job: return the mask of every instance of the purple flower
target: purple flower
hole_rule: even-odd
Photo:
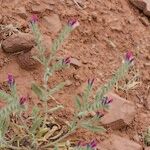
[[[38,20],[38,19],[37,15],[33,14],[35,15],[32,15],[31,20],[30,19],[31,24],[35,24]]]
[[[108,97],[103,97],[103,99],[101,101],[102,105],[107,105],[111,103],[112,103],[113,99]]]
[[[95,140],[92,140],[92,141],[88,143],[83,142],[79,141],[81,142],[78,142],[77,147],[82,148],[87,148],[87,147],[91,149],[92,150],[95,148],[96,148],[97,144]]]
[[[14,86],[15,82],[15,80],[12,74],[8,74],[8,81],[7,79],[8,84],[10,87]]]
[[[132,63],[130,62],[132,62],[134,58],[132,52],[127,52],[125,56],[125,61]]]
[[[95,148],[96,148],[97,144],[95,140],[93,140],[93,142],[92,140],[90,144],[89,144],[92,149]]]
[[[62,60],[62,65],[66,65],[70,64],[71,60],[70,61],[70,57],[68,57]]]
[[[22,96],[19,101],[20,106],[21,105],[24,105],[27,101],[27,97]]]
[[[95,79],[93,78],[94,79],[89,80],[91,79],[88,79],[88,85],[91,86],[93,85]]]
[[[79,26],[79,23],[76,19],[72,19],[68,21],[68,25],[71,27],[73,28],[71,29],[74,29]]]

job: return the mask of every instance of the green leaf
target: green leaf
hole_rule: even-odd
[[[91,89],[92,91],[92,86],[91,85],[87,85],[84,91],[82,99],[83,99],[83,105],[84,109],[87,109],[88,105],[88,100],[90,95]]]
[[[81,125],[82,127],[94,132],[103,132],[107,130],[103,127],[101,126],[95,126],[91,125],[88,123],[84,123]]]
[[[32,117],[34,118],[38,116],[40,110],[39,110],[38,106],[34,106],[32,110]]]
[[[0,120],[0,129],[2,137],[4,137],[6,132],[7,132],[9,126],[10,118],[8,117],[1,117]]]
[[[76,101],[75,99],[76,106],[79,111],[81,111],[82,107],[82,105],[80,101],[81,101],[79,96],[76,96]]]
[[[62,69],[63,67],[63,65],[62,60],[59,60],[59,61],[52,65],[51,69],[50,70],[50,74],[52,74],[56,71],[58,71]]]
[[[54,150],[59,150],[57,145],[55,145]]]
[[[32,89],[35,93],[40,99],[41,100],[45,101],[46,99],[46,91],[43,91],[45,90],[40,87],[34,84],[32,84]]]
[[[0,91],[0,96],[1,100],[5,101],[9,103],[13,101],[13,97],[5,92],[1,90]]]
[[[65,87],[65,82],[63,82],[57,85],[53,88],[49,90],[48,95],[50,96],[54,94],[60,90],[63,89],[64,85]]]
[[[40,129],[40,127],[42,123],[43,119],[39,117],[37,117],[33,122],[31,127],[30,130],[32,133],[36,133],[35,132],[39,127]]]
[[[59,105],[55,107],[49,110],[48,109],[48,113],[52,113],[59,110],[64,108],[63,105]]]

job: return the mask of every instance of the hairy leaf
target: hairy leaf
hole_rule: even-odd
[[[30,129],[31,132],[34,133],[35,133],[35,132],[39,127],[40,129],[40,127],[42,123],[43,119],[39,117],[38,117],[35,119],[34,120]]]
[[[52,113],[59,110],[64,108],[63,105],[59,105],[55,107],[50,109],[49,111],[48,109],[48,113]]]
[[[32,117],[35,118],[38,116],[40,110],[39,110],[38,106],[34,106],[32,110]]]
[[[9,103],[13,101],[13,97],[5,92],[1,90],[0,91],[0,96],[1,100],[5,101]]]
[[[82,127],[94,132],[103,132],[107,130],[105,128],[101,126],[97,126],[91,125],[88,123],[84,123],[81,125]]]
[[[54,87],[55,88],[50,89],[48,93],[50,97],[53,93],[54,94],[60,90],[63,89],[63,88],[65,84],[65,82],[63,82],[59,84]]]
[[[76,96],[76,98],[75,103],[78,110],[81,111],[82,107],[81,100],[79,96]]]
[[[35,93],[40,99],[41,100],[45,101],[46,99],[46,91],[43,91],[45,90],[35,84],[32,84],[32,89]]]

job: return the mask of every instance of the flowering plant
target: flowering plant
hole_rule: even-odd
[[[65,82],[60,83],[51,89],[49,88],[48,81],[50,77],[57,71],[66,67],[70,64],[70,57],[64,58],[58,61],[57,62],[56,55],[58,49],[63,43],[63,42],[68,36],[80,23],[76,20],[70,20],[58,37],[58,39],[54,40],[51,50],[51,55],[47,57],[45,55],[45,49],[42,43],[42,37],[40,31],[38,27],[38,18],[34,15],[30,21],[30,25],[34,35],[37,47],[38,52],[38,56],[33,57],[42,64],[44,68],[43,81],[42,86],[35,83],[32,84],[32,89],[40,100],[45,104],[45,111],[41,110],[38,106],[33,107],[32,114],[27,117],[24,117],[23,113],[26,109],[25,105],[28,99],[27,96],[19,96],[16,88],[16,84],[13,75],[9,74],[8,77],[8,85],[10,89],[10,94],[0,89],[0,98],[8,103],[6,106],[0,110],[0,148],[8,148],[16,150],[35,149],[39,149],[44,150],[48,149],[53,146],[56,150],[58,149],[57,144],[63,140],[67,137],[75,132],[80,128],[84,128],[90,131],[95,132],[101,132],[106,130],[103,127],[98,125],[99,120],[105,115],[105,112],[113,101],[112,98],[106,96],[107,92],[112,89],[112,88],[116,83],[119,80],[126,74],[133,60],[133,56],[132,53],[128,52],[125,57],[125,61],[117,71],[110,81],[97,91],[93,101],[90,101],[90,95],[92,91],[94,83],[94,79],[90,79],[87,81],[87,85],[84,90],[82,96],[76,96],[75,105],[75,111],[72,119],[67,125],[68,128],[66,132],[61,135],[60,137],[55,140],[49,140],[52,133],[49,127],[48,120],[49,112],[53,112],[60,109],[64,108],[64,106],[57,102],[55,107],[48,110],[48,102],[50,99],[55,100],[52,95],[60,90],[65,86]],[[92,150],[96,149],[96,143],[97,142],[93,141],[89,143],[81,142],[74,148],[80,150]],[[7,139],[9,132],[13,131],[14,136]],[[94,115],[90,117],[88,115],[94,111]],[[25,142],[28,142],[28,146],[26,146]],[[56,62],[55,64],[52,62]]]

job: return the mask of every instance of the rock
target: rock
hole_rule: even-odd
[[[66,83],[65,86],[68,87],[72,85],[73,84],[71,80],[68,80],[64,83]]]
[[[144,14],[150,17],[150,1],[148,0],[130,0],[131,3],[138,8],[144,12]]]
[[[112,104],[111,105],[109,111],[101,120],[102,124],[105,125],[106,125],[112,128],[113,129],[119,129],[130,124],[133,120],[136,113],[135,107],[133,103],[124,99],[125,98],[122,98],[115,94],[111,93],[107,95],[110,96],[113,100]]]
[[[43,23],[48,30],[52,33],[56,33],[59,32],[62,27],[62,26],[59,16],[57,14],[53,14],[50,16],[44,16],[43,19]]]
[[[31,8],[33,13],[42,13],[46,11],[47,10],[53,10],[52,6],[46,4],[40,3],[41,4],[33,5],[32,4],[32,8]]]
[[[25,7],[24,8],[23,6],[18,8],[17,7],[16,12],[21,18],[26,19],[27,19],[28,15],[27,17],[27,13]]]
[[[3,17],[0,13],[0,24],[1,24],[3,20]]]
[[[70,64],[74,66],[75,67],[81,67],[81,65],[82,65],[80,61],[75,58],[70,58]]]
[[[140,142],[140,136],[137,134],[136,134],[133,136],[133,140],[136,142]]]
[[[150,109],[150,94],[149,94],[146,101],[146,106],[149,111]]]
[[[32,35],[27,33],[17,33],[19,34],[14,34],[7,38],[2,42],[2,49],[6,52],[10,53],[19,52],[23,51],[26,52],[30,51],[34,45],[34,39]]]
[[[104,141],[105,142],[101,143],[101,150],[142,150],[142,146],[137,143],[136,143],[132,141],[127,138],[121,137],[117,135],[113,135],[115,134],[111,135],[109,139]]]
[[[36,50],[34,47],[31,51],[24,53],[24,52],[18,56],[17,62],[21,68],[28,71],[31,70],[37,69],[40,65],[40,63],[32,57],[35,56],[35,52],[37,54]]]
[[[149,22],[147,18],[141,17],[139,19],[143,25],[148,26],[149,26]]]

